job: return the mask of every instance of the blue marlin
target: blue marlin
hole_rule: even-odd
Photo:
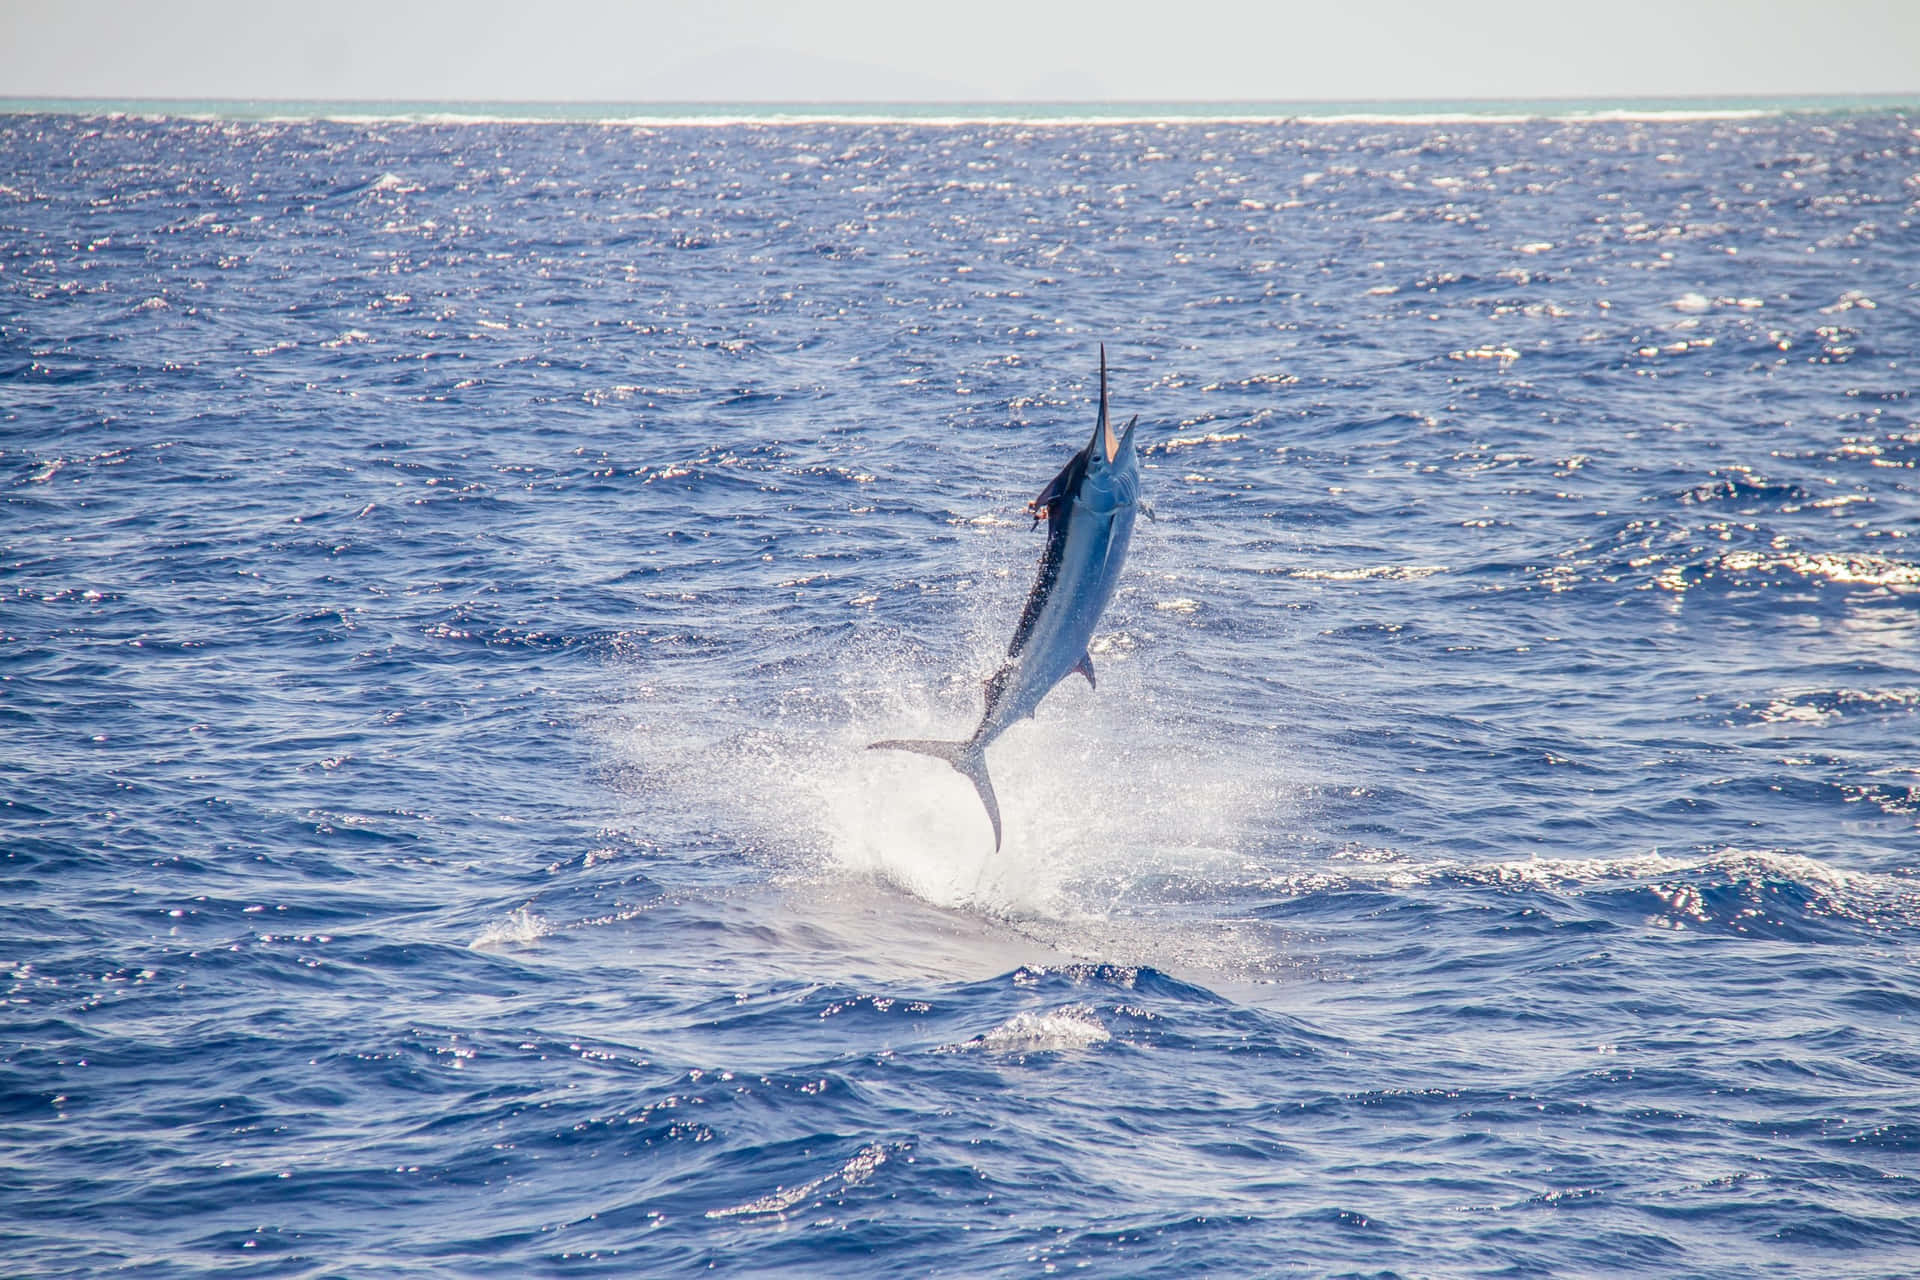
[[[917,752],[946,761],[972,782],[985,807],[999,850],[1002,836],[1001,819],[985,760],[985,748],[1020,719],[1033,716],[1039,703],[1067,675],[1077,672],[1098,687],[1087,643],[1113,592],[1129,546],[1139,502],[1139,476],[1133,438],[1137,416],[1118,434],[1109,425],[1106,361],[1101,347],[1099,416],[1091,439],[1027,507],[1036,525],[1044,518],[1049,533],[1038,574],[1010,643],[1005,663],[986,681],[984,714],[969,740],[887,740],[869,747]]]

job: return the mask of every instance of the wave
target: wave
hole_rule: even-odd
[[[530,907],[523,906],[510,913],[506,918],[489,924],[469,944],[471,949],[482,950],[530,946],[554,931],[550,923],[532,911]]]
[[[1084,1050],[1109,1041],[1113,1037],[1090,1006],[1078,1005],[1056,1009],[1022,1012],[971,1040],[942,1047],[949,1052],[977,1051],[1001,1055],[1016,1055]]]
[[[1920,564],[1868,553],[1820,553],[1791,550],[1769,551],[1743,549],[1717,555],[1698,562],[1678,562],[1667,565],[1654,578],[1655,586],[1678,593],[1714,584],[1724,587],[1772,587],[1793,580],[1851,588],[1878,588],[1897,595],[1920,589]]]
[[[1910,877],[1838,867],[1815,858],[1785,851],[1728,848],[1684,856],[1648,852],[1609,858],[1534,858],[1478,862],[1405,862],[1390,854],[1362,852],[1350,855],[1355,865],[1334,865],[1273,877],[1264,887],[1294,906],[1317,895],[1363,892],[1400,895],[1449,888],[1544,894],[1568,907],[1585,902],[1603,916],[1658,929],[1721,932],[1813,941],[1868,932],[1920,930],[1920,882]]]
[[[772,1192],[741,1204],[707,1211],[705,1218],[712,1219],[766,1217],[783,1218],[787,1212],[804,1204],[863,1184],[889,1159],[890,1155],[904,1147],[873,1143],[861,1148],[853,1157],[828,1174],[792,1187],[778,1187]]]
[[[1920,710],[1920,690],[1909,686],[1883,689],[1854,689],[1848,688],[1783,691],[1765,703],[1743,702],[1737,707],[1752,723],[1771,724],[1821,725],[1857,716],[1873,717],[1906,714]]]

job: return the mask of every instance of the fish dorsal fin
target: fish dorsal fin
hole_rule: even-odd
[[[1129,451],[1133,448],[1133,439],[1139,416],[1135,415],[1129,422],[1121,435],[1114,453],[1114,459],[1121,453]]]

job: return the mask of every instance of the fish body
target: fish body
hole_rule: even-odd
[[[894,740],[872,743],[870,748],[912,751],[945,760],[972,781],[986,809],[999,850],[1002,838],[1001,820],[985,761],[985,748],[1021,718],[1031,717],[1044,697],[1065,677],[1079,671],[1092,685],[1096,680],[1087,644],[1113,592],[1125,559],[1139,505],[1139,475],[1133,437],[1137,417],[1121,432],[1114,431],[1108,417],[1106,363],[1102,347],[1099,415],[1092,437],[1028,507],[1036,522],[1045,519],[1049,533],[1039,572],[1010,643],[1006,661],[986,683],[985,711],[973,734],[966,741]]]

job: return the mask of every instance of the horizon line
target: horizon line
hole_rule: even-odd
[[[145,103],[349,105],[377,104],[416,105],[508,105],[568,107],[914,107],[1075,106],[1282,106],[1436,104],[1485,105],[1540,103],[1641,104],[1663,102],[1905,101],[1920,104],[1920,86],[1911,90],[1694,93],[1565,94],[1448,96],[1396,95],[1373,97],[1141,97],[1053,98],[990,97],[976,98],[554,98],[527,96],[485,97],[412,97],[397,95],[342,97],[303,95],[149,95],[47,94],[0,92],[0,103]]]
[[[1721,94],[1471,98],[1297,99],[821,100],[817,101],[448,99],[40,97],[0,95],[0,116],[44,115],[260,122],[582,124],[684,127],[744,124],[891,123],[924,125],[1001,124],[1042,125],[1178,123],[1518,123],[1532,120],[1735,119],[1794,114],[1844,115],[1920,108],[1920,91],[1909,93],[1734,95]]]

